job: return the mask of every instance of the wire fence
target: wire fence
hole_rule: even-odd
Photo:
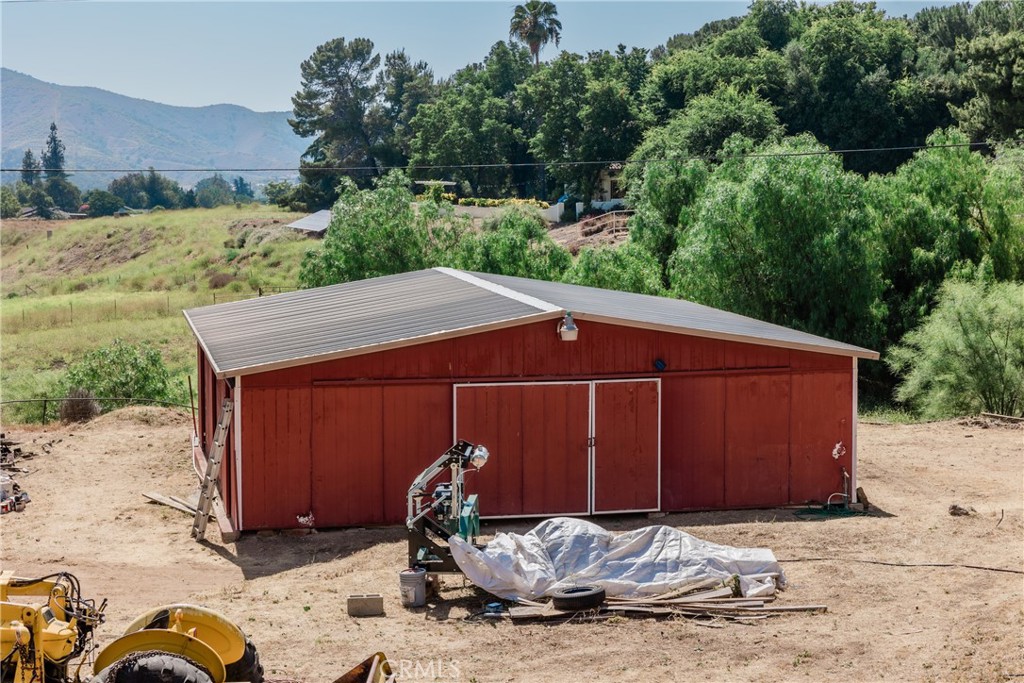
[[[90,296],[79,299],[69,298],[59,301],[27,301],[23,303],[14,298],[6,301],[3,307],[4,311],[0,318],[0,326],[5,334],[16,334],[20,332],[67,327],[77,324],[127,320],[139,320],[179,316],[182,310],[204,306],[248,299],[297,290],[293,287],[262,287],[255,291],[241,292],[210,292],[204,293],[178,292],[161,293],[143,292],[135,294],[127,293],[109,298],[100,299]]]
[[[22,404],[41,404],[42,417],[41,422],[44,424],[48,423],[48,408],[52,406],[56,407],[53,417],[58,417],[60,404],[66,402],[97,402],[101,401],[122,402],[129,404],[155,404],[163,406],[182,408],[188,410],[194,410],[194,406],[163,400],[134,397],[40,397],[36,398],[7,400],[0,401],[0,406]]]

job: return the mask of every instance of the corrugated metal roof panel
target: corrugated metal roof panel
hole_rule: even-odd
[[[441,269],[433,269],[187,310],[185,316],[220,376],[246,374],[439,339],[551,317],[571,310],[579,320],[594,320],[730,340],[873,359],[879,356],[874,351],[682,300],[512,277]]]
[[[579,319],[602,318],[656,328],[662,328],[717,338],[803,349],[874,359],[878,357],[877,352],[740,315],[682,300],[665,297],[644,295],[559,283],[480,273],[471,273],[475,277],[508,288],[550,303],[572,313]]]
[[[332,211],[328,209],[324,209],[297,220],[287,225],[287,227],[322,236],[326,231],[332,217]]]
[[[533,317],[558,316],[438,271],[427,270],[186,310],[185,316],[220,376],[243,374],[344,355],[358,349],[370,349],[419,341]]]

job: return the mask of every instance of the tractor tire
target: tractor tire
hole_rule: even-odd
[[[597,609],[603,604],[606,598],[606,592],[603,587],[585,585],[577,586],[557,591],[552,594],[552,602],[555,609],[565,611],[580,611]]]
[[[133,653],[108,666],[93,677],[91,683],[213,683],[210,674],[202,667],[186,657],[162,651],[147,651]]]
[[[258,651],[250,639],[246,637],[244,654],[240,659],[226,666],[227,675],[226,682],[233,683],[245,682],[252,683],[264,683],[264,669],[260,662]]]

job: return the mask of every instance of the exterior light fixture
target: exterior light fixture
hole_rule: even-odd
[[[482,468],[487,461],[489,456],[489,453],[487,448],[481,445],[477,445],[470,455],[470,464],[477,469]]]
[[[562,341],[575,341],[577,338],[579,330],[575,324],[571,312],[566,312],[564,318],[560,322],[557,329],[559,335]]]

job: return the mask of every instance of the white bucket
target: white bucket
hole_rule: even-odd
[[[422,568],[410,568],[401,571],[399,574],[400,578],[400,592],[402,605],[406,607],[421,607],[425,605],[426,601],[426,569]]]

